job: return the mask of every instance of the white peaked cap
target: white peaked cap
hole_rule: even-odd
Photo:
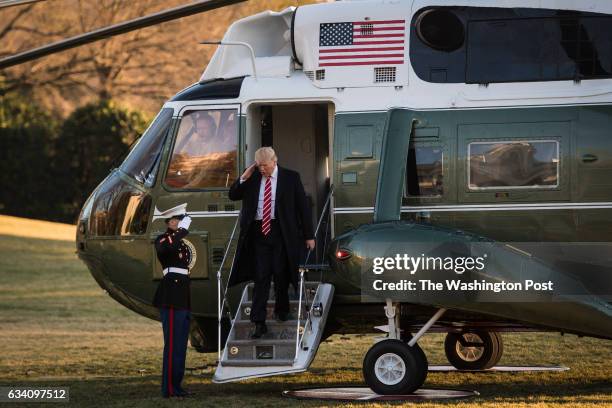
[[[184,203],[169,209],[162,212],[160,212],[156,207],[154,215],[159,218],[169,218],[175,216],[183,215],[186,214],[187,208],[187,203]]]

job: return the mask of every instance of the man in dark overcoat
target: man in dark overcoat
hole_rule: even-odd
[[[276,298],[275,311],[278,320],[285,321],[290,317],[289,308],[288,287],[290,283],[297,289],[299,257],[304,246],[313,250],[315,246],[310,205],[307,200],[301,178],[297,172],[278,166],[276,154],[271,147],[262,147],[255,152],[255,163],[246,169],[240,178],[232,184],[229,193],[230,200],[242,200],[239,241],[229,285],[232,286],[242,282],[253,280],[255,284],[250,319],[256,325],[252,338],[258,338],[267,332],[266,321],[266,307],[269,295],[271,281],[273,277]]]

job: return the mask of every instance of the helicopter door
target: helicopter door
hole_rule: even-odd
[[[387,112],[369,112],[355,114],[338,114],[335,119],[334,138],[335,181],[334,198],[334,210],[335,234],[338,235],[350,230],[361,224],[370,223],[372,220],[380,159],[380,148],[384,135]]]
[[[186,242],[191,251],[191,279],[208,279],[220,264],[224,252],[224,248],[239,211],[228,197],[229,187],[238,176],[238,145],[240,105],[198,105],[184,107],[179,114],[179,123],[171,140],[168,149],[156,200],[153,235],[165,229],[163,212],[180,205],[186,204],[187,212],[193,220]],[[156,278],[161,278],[161,266],[157,263]],[[205,302],[214,298],[212,296],[205,299],[192,299],[196,302]],[[207,306],[194,304],[194,308],[203,308]]]

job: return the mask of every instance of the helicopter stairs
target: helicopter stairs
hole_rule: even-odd
[[[274,315],[275,296],[273,282],[271,286],[267,306],[266,324],[268,331],[261,338],[251,339],[256,326],[249,320],[253,298],[254,283],[247,284],[243,289],[238,309],[233,317],[227,297],[227,288],[223,283],[222,270],[229,253],[239,221],[237,218],[217,274],[218,312],[218,364],[212,382],[221,383],[268,376],[300,372],[307,370],[314,358],[320,344],[334,293],[334,288],[332,284],[322,282],[324,271],[329,270],[329,264],[317,263],[319,259],[316,252],[314,262],[309,260],[313,250],[309,249],[304,261],[299,267],[299,287],[296,294],[289,292],[291,321],[276,321]],[[333,192],[333,184],[329,192],[314,233],[315,240],[322,234],[322,254],[326,253],[331,213],[328,209]],[[223,350],[221,350],[222,340],[222,320],[226,313],[232,325]],[[318,271],[319,281],[306,281],[307,275],[311,280]],[[235,260],[234,252],[232,267]],[[327,216],[327,222],[323,222]]]
[[[275,293],[272,284],[267,309],[266,323],[268,330],[261,338],[251,339],[255,326],[250,320],[254,284],[250,283],[244,288],[239,307],[233,320],[230,332],[212,382],[221,383],[259,377],[299,372],[305,371],[309,367],[317,352],[333,297],[334,285],[316,282],[306,282],[302,280],[300,284],[302,296],[290,292],[290,310],[291,320],[277,321],[274,316]]]

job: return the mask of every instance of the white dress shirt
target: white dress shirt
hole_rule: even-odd
[[[276,191],[278,176],[278,166],[276,165],[270,177],[271,181],[271,218],[275,220],[275,207]],[[260,185],[258,203],[256,215],[255,220],[262,220],[263,218],[264,197],[265,189],[265,184],[268,177],[262,176]],[[240,182],[241,184],[244,180],[243,181],[241,177]]]

